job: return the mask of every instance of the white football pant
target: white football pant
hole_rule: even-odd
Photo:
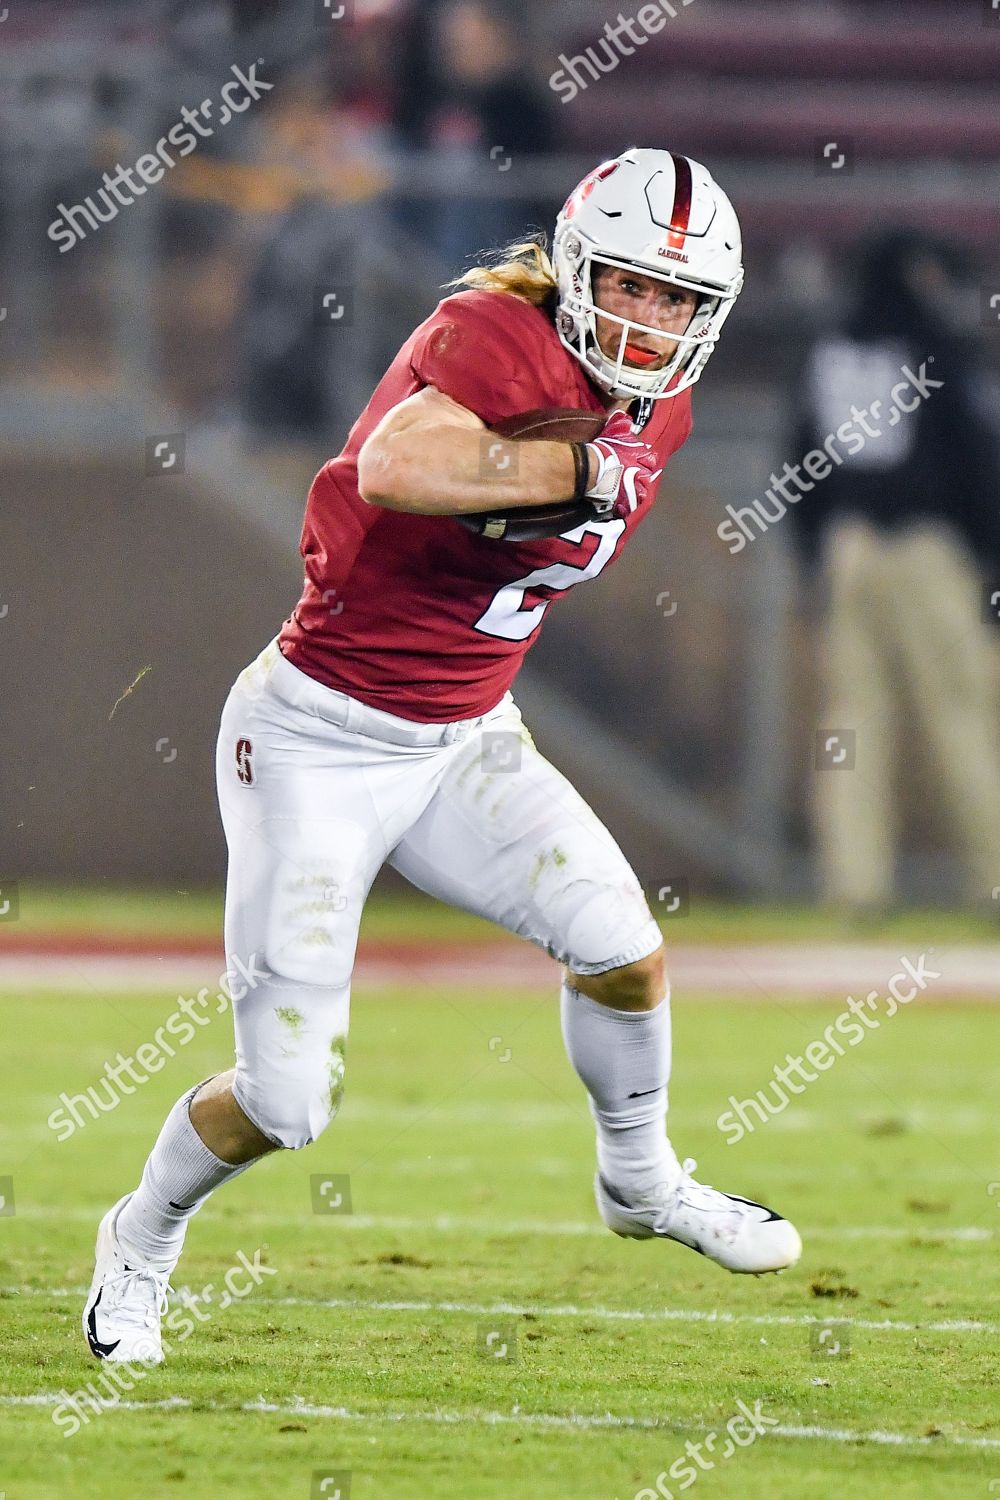
[[[659,948],[661,936],[636,877],[615,841],[566,778],[537,752],[510,695],[484,717],[444,725],[420,724],[363,705],[299,672],[272,642],[238,678],[223,710],[217,757],[218,794],[230,856],[224,937],[230,969],[240,958],[252,984],[234,1004],[236,1047],[235,1098],[250,1120],[269,1138],[287,1148],[303,1147],[318,1136],[336,1113],[343,1091],[350,983],[362,910],[375,875],[386,860],[423,892],[491,920],[533,942],[580,974],[598,973],[641,959]]]

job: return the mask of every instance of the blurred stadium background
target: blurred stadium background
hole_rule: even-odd
[[[569,0],[502,5],[444,0],[195,0],[9,1],[0,30],[0,463],[0,681],[5,747],[0,763],[6,879],[216,884],[224,872],[211,757],[219,710],[232,677],[276,630],[299,596],[298,534],[308,481],[339,445],[401,340],[478,250],[552,221],[570,187],[596,162],[633,144],[663,145],[705,161],[732,198],[744,226],[747,286],[694,402],[695,428],[625,566],[556,609],[522,679],[519,700],[541,743],[607,819],[652,887],[682,876],[696,892],[767,899],[807,896],[818,888],[811,814],[819,704],[817,589],[781,525],[734,557],[715,534],[727,511],[764,493],[769,472],[797,454],[791,439],[794,387],[809,340],[839,315],[861,244],[872,230],[899,223],[944,234],[972,256],[983,419],[999,431],[1000,201],[998,197],[1000,18],[988,2],[836,3],[678,0],[659,33],[564,105],[550,75],[594,43],[618,8]],[[60,204],[79,205],[116,163],[135,163],[180,116],[258,58],[258,76],[274,87],[67,254],[46,234]],[[929,905],[970,899],[930,770],[907,752],[899,892]],[[347,315],[335,323],[323,310],[329,288],[346,294]],[[901,749],[910,741],[905,711],[895,730]]]

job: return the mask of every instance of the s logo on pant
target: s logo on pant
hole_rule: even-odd
[[[237,772],[240,782],[247,786],[252,786],[254,781],[252,760],[253,750],[251,741],[246,738],[241,738],[236,741],[235,753]]]

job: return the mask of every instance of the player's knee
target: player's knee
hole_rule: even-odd
[[[344,1068],[342,1056],[332,1058],[329,1066],[309,1078],[283,1077],[256,1080],[249,1086],[238,1079],[234,1093],[248,1117],[264,1135],[284,1149],[299,1150],[316,1141],[338,1113],[344,1090]]]
[[[653,1010],[663,1001],[667,987],[664,947],[662,943],[653,953],[632,963],[594,975],[577,975],[570,971],[570,979],[574,987],[591,998],[612,1008],[626,1010]]]
[[[551,931],[559,935],[561,949],[584,970],[593,970],[656,929],[642,888],[619,852],[572,839],[572,834],[566,841],[566,861],[548,885],[540,883],[536,898]]]
[[[285,1149],[299,1150],[313,1143],[332,1120],[333,1114],[317,1100],[305,1098],[297,1101],[264,1098],[258,1106],[259,1118],[255,1122],[260,1130],[277,1145]]]

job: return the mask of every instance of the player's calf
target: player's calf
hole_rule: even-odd
[[[587,1090],[596,1130],[598,1169],[604,1179],[625,1195],[644,1194],[679,1182],[683,1173],[666,1134],[667,1090],[672,1056],[669,997],[661,946],[644,959],[600,974],[585,976],[569,971],[562,987],[561,1014],[564,1040],[569,1058]]]

